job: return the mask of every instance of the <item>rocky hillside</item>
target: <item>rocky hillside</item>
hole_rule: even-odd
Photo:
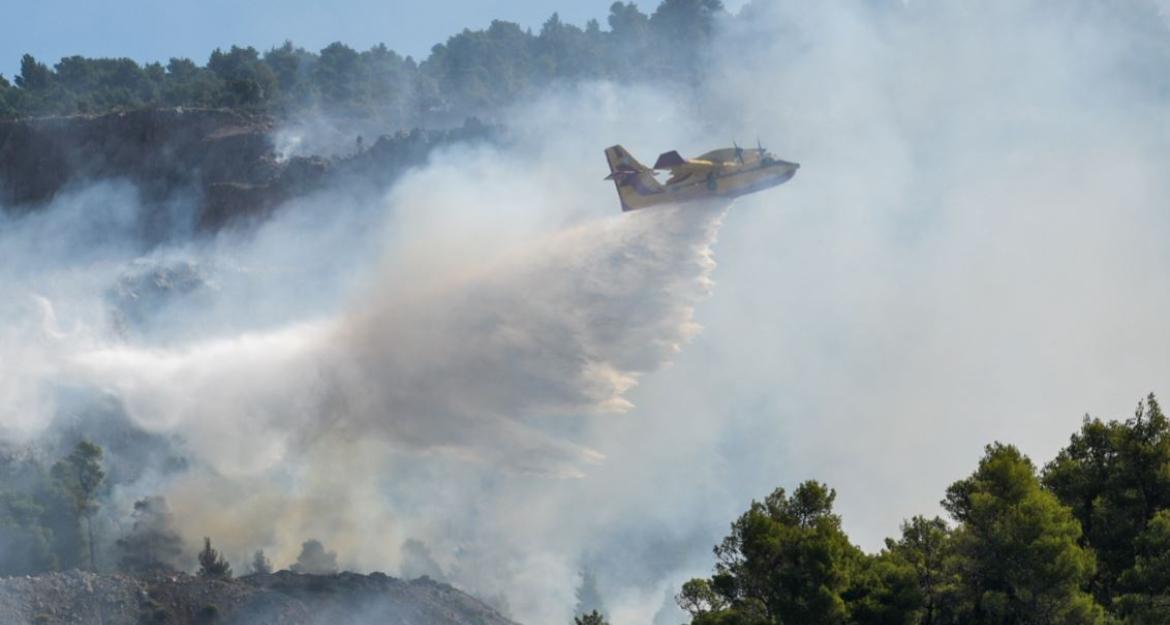
[[[379,137],[354,154],[344,158],[306,156],[279,159],[272,140],[277,125],[271,118],[229,110],[135,110],[96,116],[78,116],[0,121],[0,208],[19,213],[36,210],[63,191],[98,180],[114,179],[131,181],[139,190],[145,206],[162,205],[177,200],[195,200],[195,224],[202,230],[213,230],[238,219],[262,216],[286,200],[312,191],[332,180],[345,179],[381,184],[390,182],[410,166],[423,162],[433,147],[453,141],[488,137],[492,130],[472,121],[459,130],[399,132]]]
[[[483,603],[447,585],[424,579],[406,581],[379,574],[300,575],[284,571],[269,575],[252,575],[229,581],[216,581],[180,575],[144,579],[72,571],[34,577],[0,578],[0,623],[16,625],[389,625],[516,625]]]

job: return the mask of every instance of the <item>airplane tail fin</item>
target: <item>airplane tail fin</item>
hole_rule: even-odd
[[[614,181],[620,198],[623,211],[635,210],[657,203],[653,196],[664,191],[664,187],[653,177],[653,171],[640,163],[620,145],[615,145],[604,150],[611,172],[605,179]]]

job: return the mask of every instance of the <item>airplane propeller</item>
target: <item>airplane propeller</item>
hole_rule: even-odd
[[[761,140],[757,137],[757,145],[761,162],[766,165],[774,162],[772,158],[768,156],[766,150],[763,148]]]
[[[738,160],[739,164],[743,165],[744,163],[743,153],[743,149],[739,146],[735,140],[733,140],[733,144],[735,152],[736,159]]]

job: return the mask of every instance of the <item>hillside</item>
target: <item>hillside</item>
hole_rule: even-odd
[[[156,208],[143,225],[147,238],[159,238],[161,230],[177,227],[160,219],[169,206],[190,207],[195,228],[212,231],[236,219],[264,216],[282,202],[318,188],[345,175],[372,185],[388,184],[409,166],[422,164],[433,147],[455,140],[489,137],[491,130],[473,121],[455,130],[402,132],[378,137],[358,150],[342,156],[305,155],[282,157],[274,147],[277,122],[269,116],[222,109],[170,109],[0,121],[0,206],[23,213],[52,200],[56,195],[89,182],[116,179],[133,183],[143,203]]]
[[[424,623],[431,625],[516,625],[487,605],[447,585],[424,578],[406,581],[379,574],[300,575],[284,571],[270,575],[254,575],[228,581],[207,580],[183,574],[141,578],[118,575],[97,575],[76,570],[30,577],[0,578],[0,622],[8,624],[26,623],[38,625],[139,625],[143,624],[204,625],[212,623],[262,625],[354,625],[374,622],[389,625]]]

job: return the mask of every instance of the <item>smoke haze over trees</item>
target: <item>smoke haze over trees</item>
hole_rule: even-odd
[[[184,568],[180,562],[180,558],[183,552],[182,539],[175,529],[173,516],[165,498],[160,496],[150,496],[134,503],[131,530],[123,537],[118,539],[116,544],[121,555],[118,565],[120,570],[143,575],[173,572]]]
[[[297,560],[290,568],[293,572],[309,574],[324,575],[338,573],[337,554],[331,551],[327,551],[319,540],[311,539],[303,543],[301,553],[297,556]]]
[[[974,474],[951,484],[942,503],[953,523],[916,516],[903,523],[901,536],[887,539],[881,552],[867,553],[850,542],[833,507],[837,492],[817,481],[803,482],[790,494],[780,487],[733,522],[731,532],[715,549],[715,574],[709,579],[696,578],[682,585],[676,601],[699,624],[807,622],[849,625],[893,623],[1106,623],[1106,611],[1128,624],[1160,623],[1170,584],[1161,567],[1170,555],[1170,477],[1170,424],[1153,395],[1140,403],[1134,417],[1124,421],[1089,419],[1042,472],[1013,445],[989,444]],[[54,468],[60,492],[38,477],[37,462],[6,452],[0,539],[7,547],[0,561],[6,574],[20,575],[61,570],[82,561],[94,547],[81,529],[99,483],[101,448],[84,441]],[[182,544],[165,498],[150,497],[134,503],[133,526],[116,544],[121,557],[115,569],[141,575],[180,571]],[[574,608],[577,622],[603,622],[605,610],[593,572],[582,569]],[[338,573],[337,555],[313,538],[303,543],[292,572],[319,575]],[[230,580],[231,566],[206,537],[198,555],[198,576]],[[425,545],[413,538],[404,545],[411,576],[442,576]],[[255,551],[249,573],[270,574],[273,568],[262,551]],[[76,475],[86,475],[86,506],[78,507]],[[73,516],[38,516],[55,505],[71,506]],[[22,494],[12,489],[24,484],[33,489]]]

